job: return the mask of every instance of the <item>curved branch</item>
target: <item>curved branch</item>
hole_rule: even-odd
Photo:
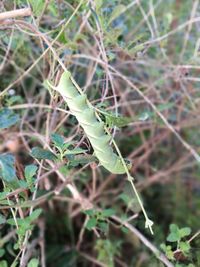
[[[118,217],[113,215],[114,216],[111,216],[112,219],[128,228],[132,233],[138,237],[143,244],[151,250],[154,254],[165,266],[170,267],[174,267],[174,266],[166,257],[166,256],[157,249],[144,235],[142,235],[140,231],[136,229],[136,228],[126,221],[124,221]]]

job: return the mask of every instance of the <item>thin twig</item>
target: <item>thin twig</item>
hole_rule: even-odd
[[[157,258],[165,264],[165,266],[170,267],[174,267],[174,265],[166,258],[164,254],[159,251],[146,237],[139,232],[136,228],[126,221],[124,221],[118,217],[114,215],[110,217],[112,218],[112,219],[127,227],[131,232],[139,238],[141,242],[153,252]]]
[[[9,11],[5,11],[7,12],[0,13],[0,21],[8,19],[10,19],[18,17],[23,17],[30,16],[32,14],[31,9],[32,8],[22,8],[24,9],[20,9]]]

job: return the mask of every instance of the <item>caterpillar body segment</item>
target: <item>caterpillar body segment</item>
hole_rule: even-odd
[[[79,110],[81,112],[85,109],[87,109],[86,96],[84,95],[78,95],[80,96],[76,96],[76,100],[74,103],[73,99],[68,100],[70,103],[71,108],[77,110]],[[81,110],[80,108],[81,106]]]
[[[112,173],[118,174],[122,174],[126,172],[125,168],[119,156],[115,154],[112,148],[109,143],[111,139],[109,135],[104,132],[104,126],[103,122],[99,122],[96,117],[94,109],[88,104],[86,95],[80,94],[73,84],[70,78],[71,74],[70,72],[64,72],[61,77],[58,85],[55,89],[59,92],[67,103],[69,108],[71,112],[76,118],[81,126],[84,130],[86,135],[90,141],[91,144],[94,150],[94,154],[98,159],[101,165]]]
[[[64,98],[72,99],[78,96],[79,96],[79,94],[74,86],[70,80],[71,73],[69,72],[64,72],[61,77],[59,83],[59,84],[56,89],[57,89]]]

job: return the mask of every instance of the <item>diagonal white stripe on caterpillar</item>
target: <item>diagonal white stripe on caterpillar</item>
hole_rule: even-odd
[[[53,88],[58,91],[66,102],[71,112],[76,118],[83,129],[91,144],[94,150],[94,153],[97,158],[102,166],[112,173],[117,174],[122,174],[126,172],[125,168],[120,158],[113,150],[109,143],[111,138],[104,130],[104,123],[99,121],[95,115],[94,109],[88,104],[86,94],[80,94],[73,84],[70,78],[71,74],[70,72],[63,72],[57,87]]]

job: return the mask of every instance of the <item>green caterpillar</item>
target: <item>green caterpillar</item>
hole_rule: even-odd
[[[94,109],[88,103],[87,98],[85,94],[80,94],[73,84],[71,80],[71,72],[64,72],[61,77],[58,86],[53,88],[60,93],[68,105],[71,112],[76,118],[81,126],[84,130],[94,150],[94,154],[98,159],[101,165],[112,173],[117,174],[122,174],[126,172],[125,166],[119,156],[115,154],[112,148],[109,143],[111,139],[109,135],[105,133],[104,128],[104,123],[97,120]]]

